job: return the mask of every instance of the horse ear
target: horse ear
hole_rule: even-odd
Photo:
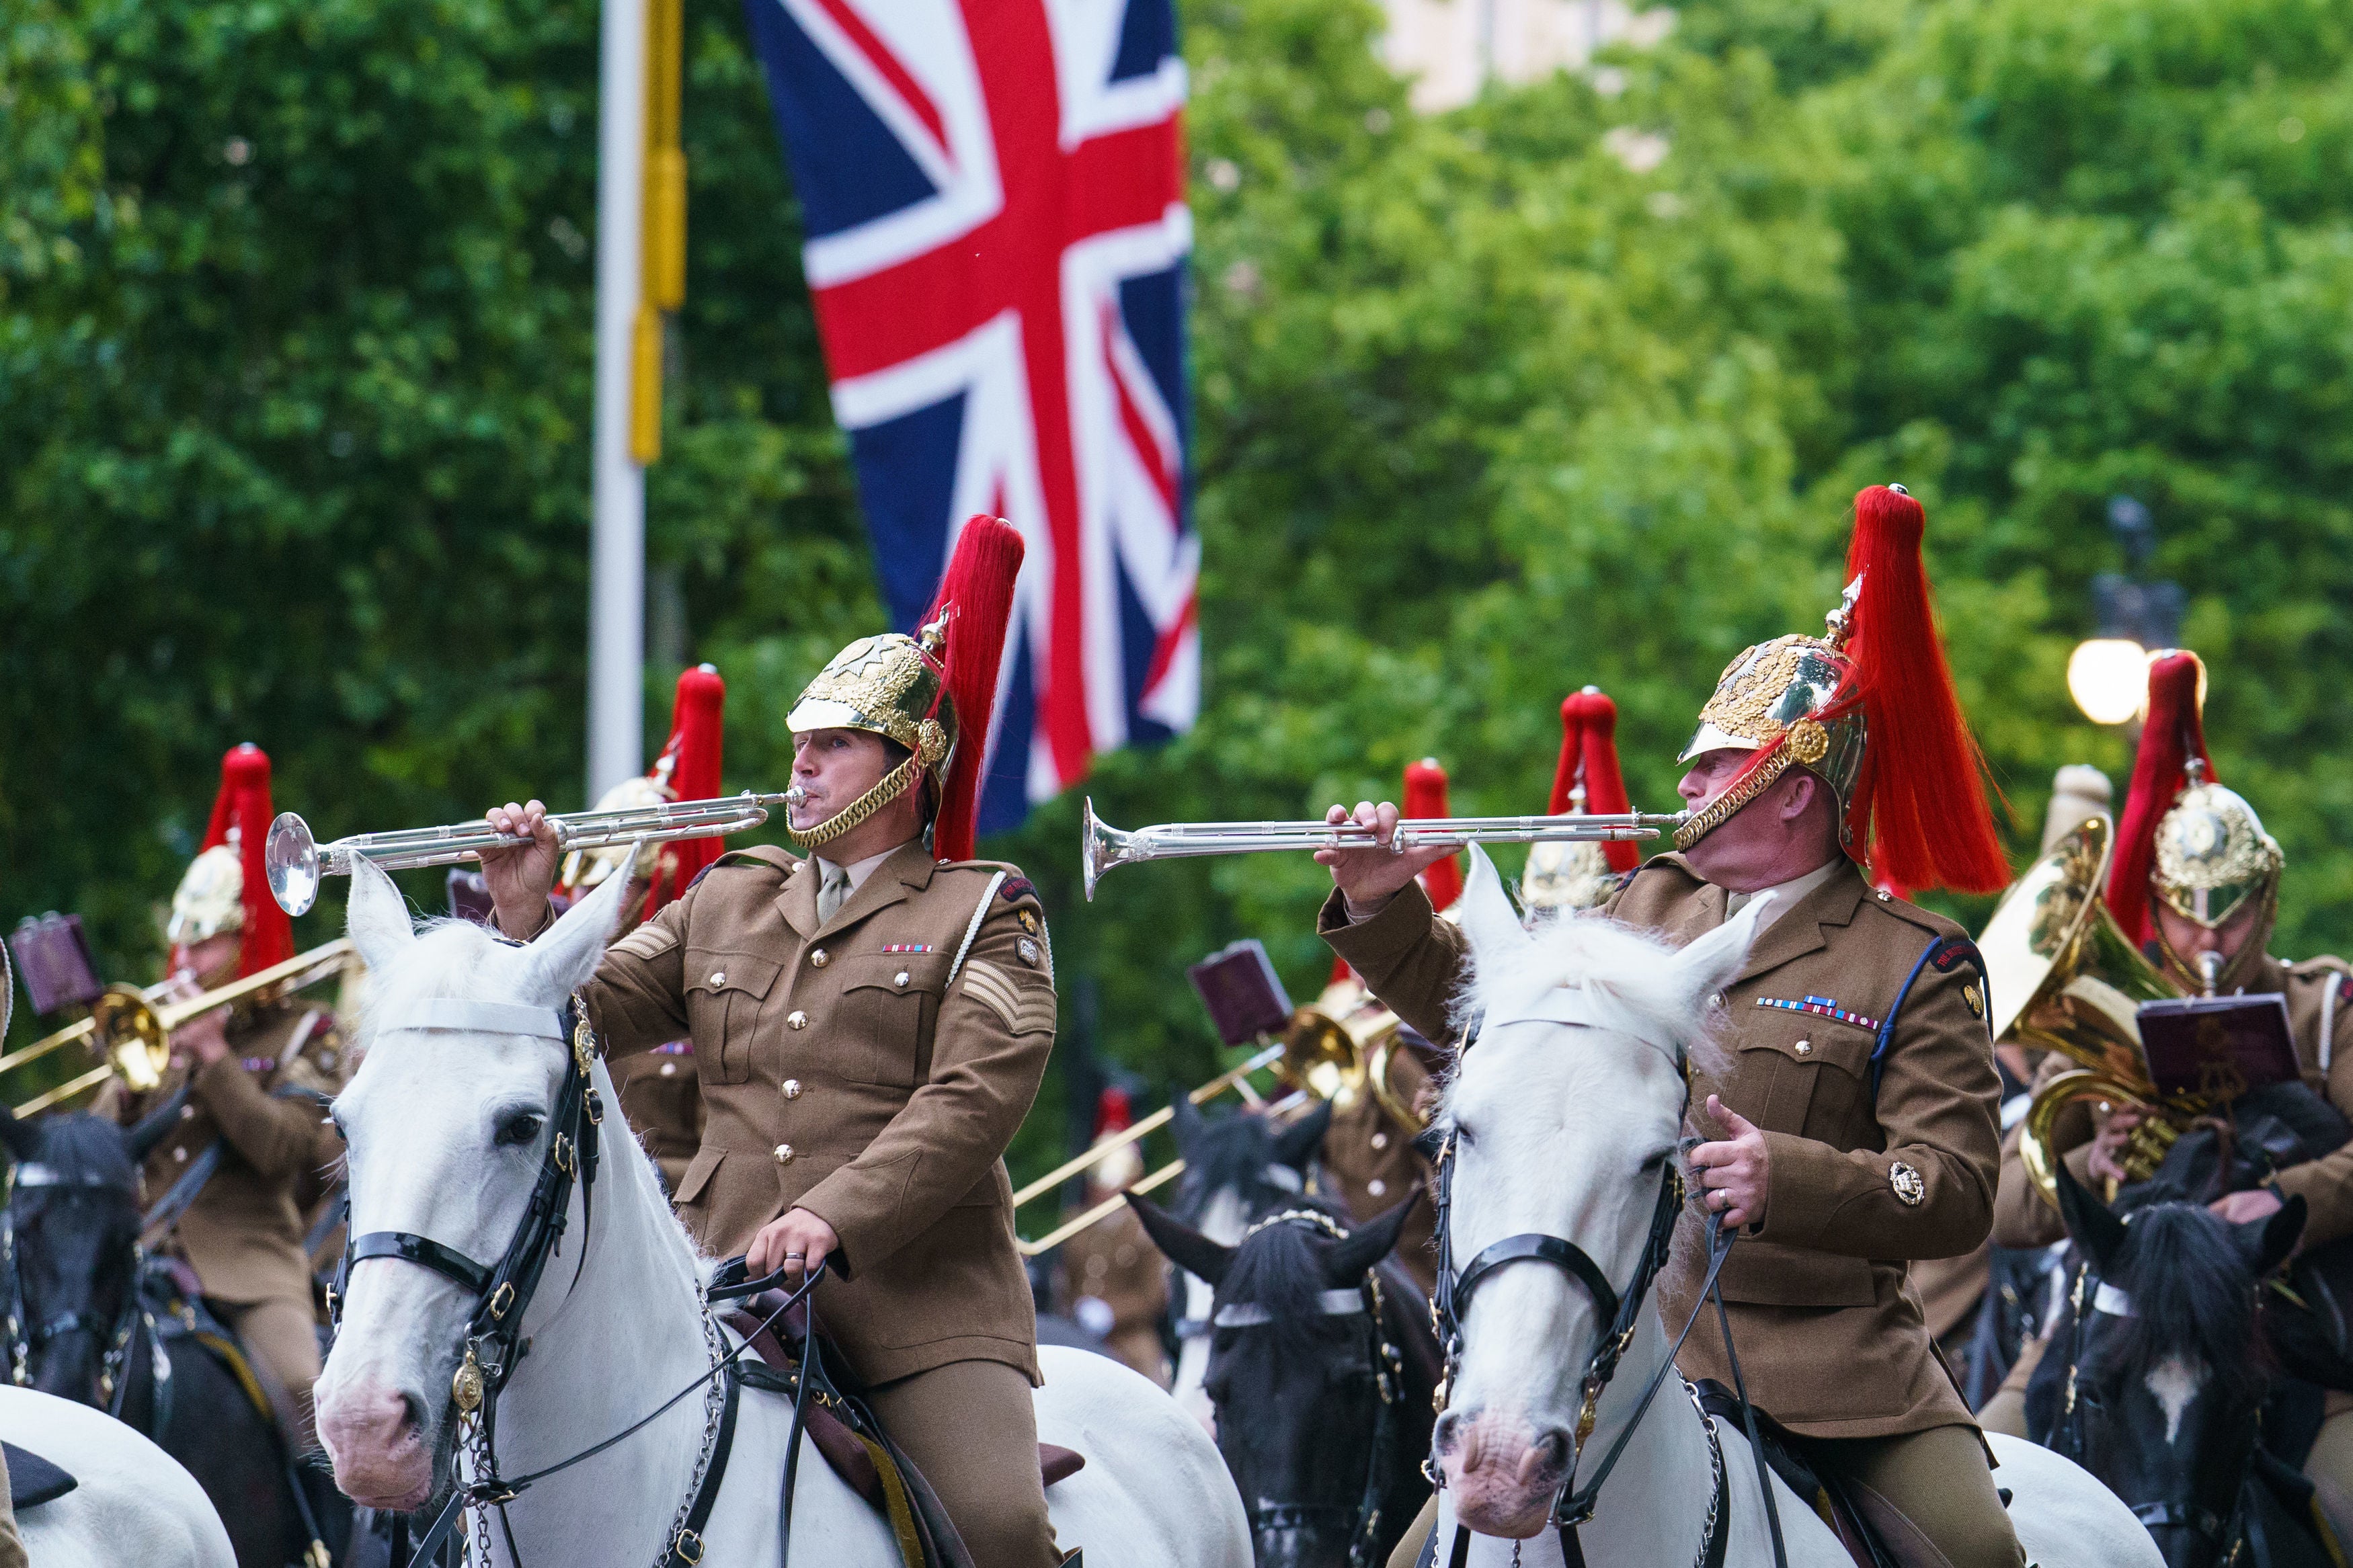
[[[2084,1189],[2063,1161],[2054,1164],[2060,1214],[2071,1237],[2086,1252],[2098,1270],[2107,1274],[2121,1253],[2126,1237],[2125,1222]]]
[[[148,1112],[124,1134],[125,1148],[134,1168],[141,1166],[181,1119],[182,1111],[190,1098],[195,1080],[192,1075],[168,1098]]]
[[[2235,1226],[2242,1247],[2250,1258],[2252,1271],[2258,1279],[2266,1278],[2288,1258],[2302,1237],[2309,1211],[2302,1194],[2288,1195],[2281,1208],[2263,1220]]]
[[[11,1157],[21,1163],[37,1159],[43,1135],[35,1122],[20,1119],[8,1108],[0,1105],[0,1145],[4,1145]]]
[[[346,911],[346,931],[370,972],[382,972],[416,939],[406,901],[388,875],[364,856],[353,856],[352,890]]]
[[[1180,1086],[1173,1092],[1170,1103],[1172,1111],[1171,1131],[1180,1156],[1192,1165],[1199,1139],[1207,1130],[1207,1120],[1187,1091]]]
[[[1233,1259],[1235,1248],[1217,1243],[1145,1199],[1132,1193],[1124,1195],[1156,1247],[1174,1263],[1215,1287],[1221,1285]]]
[[[1271,1160],[1304,1173],[1308,1163],[1321,1150],[1332,1119],[1333,1108],[1329,1100],[1323,1100],[1276,1134],[1272,1144]]]
[[[633,879],[618,874],[607,877],[588,896],[571,907],[521,952],[520,988],[525,996],[544,1005],[557,1005],[594,973],[618,922],[619,910]]]
[[[1480,845],[1469,845],[1471,869],[1464,891],[1456,908],[1459,922],[1470,944],[1475,970],[1529,948],[1532,941],[1513,907],[1493,862]]]
[[[1325,1253],[1324,1262],[1326,1283],[1335,1289],[1356,1283],[1396,1247],[1404,1226],[1423,1197],[1419,1184],[1403,1202],[1352,1231]]]

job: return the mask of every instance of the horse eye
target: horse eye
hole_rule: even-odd
[[[1453,1136],[1459,1147],[1468,1147],[1475,1143],[1475,1138],[1471,1128],[1459,1122],[1453,1128]]]
[[[494,1143],[501,1148],[525,1145],[534,1141],[543,1123],[543,1119],[533,1111],[513,1111],[501,1118],[494,1131]]]

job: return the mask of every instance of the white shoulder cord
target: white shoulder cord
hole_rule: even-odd
[[[2339,991],[2346,983],[2346,977],[2329,971],[2321,1006],[2318,1048],[2318,1068],[2325,1080],[2329,1072],[2333,1050],[2333,1032]]]
[[[1008,873],[1001,870],[994,874],[987,885],[973,914],[947,975],[944,987],[954,983],[974,942],[988,911],[991,901],[1008,878]]]

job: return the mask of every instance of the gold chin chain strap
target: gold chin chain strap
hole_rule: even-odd
[[[921,775],[923,764],[921,752],[913,752],[870,789],[836,815],[808,829],[788,828],[788,836],[796,847],[807,850],[815,849],[855,829],[906,791]]]

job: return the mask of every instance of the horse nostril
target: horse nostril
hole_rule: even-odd
[[[1568,1451],[1568,1437],[1557,1427],[1548,1429],[1527,1448],[1519,1466],[1517,1479],[1522,1486],[1532,1485],[1541,1477],[1554,1473],[1566,1466]]]
[[[424,1426],[424,1410],[421,1399],[414,1393],[403,1393],[401,1396],[402,1411],[400,1428],[402,1432],[422,1432]]]
[[[1440,1454],[1451,1453],[1456,1442],[1461,1417],[1460,1412],[1451,1409],[1438,1415],[1433,1430],[1433,1449]]]

